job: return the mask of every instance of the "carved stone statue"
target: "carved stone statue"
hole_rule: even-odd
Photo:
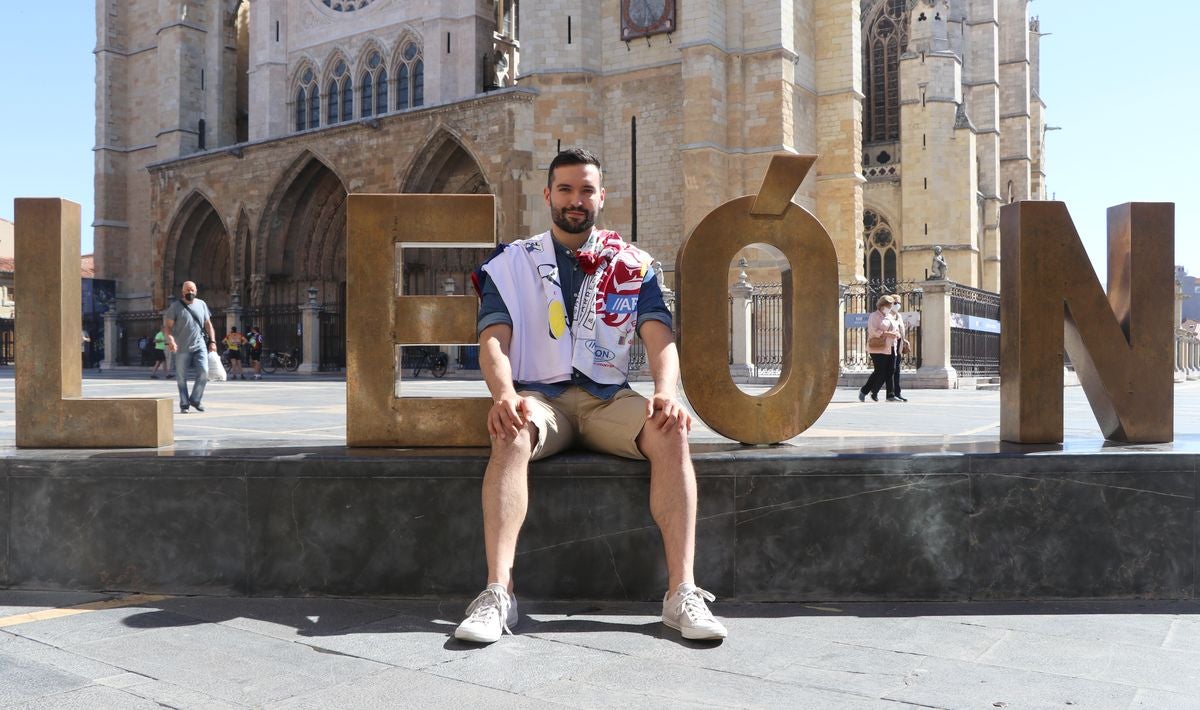
[[[507,54],[502,49],[497,48],[495,52],[494,69],[495,77],[494,79],[496,87],[500,88],[508,85],[508,74],[509,62]]]
[[[947,263],[945,259],[942,255],[942,246],[933,246],[934,254],[931,265],[931,269],[930,280],[943,280],[947,279]]]

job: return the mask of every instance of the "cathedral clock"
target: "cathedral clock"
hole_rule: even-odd
[[[625,41],[657,34],[674,32],[676,28],[676,0],[621,0],[621,39]]]

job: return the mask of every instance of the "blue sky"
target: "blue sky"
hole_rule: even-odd
[[[1195,195],[1200,186],[1200,142],[1178,138],[1181,128],[1200,115],[1195,69],[1200,68],[1193,46],[1195,28],[1200,26],[1200,1],[1172,0],[1141,4],[1089,2],[1082,0],[1034,0],[1029,13],[1042,21],[1041,87],[1049,124],[1062,128],[1047,134],[1049,192],[1068,205],[1098,273],[1104,274],[1105,208],[1126,201],[1176,202],[1176,263],[1200,274],[1200,199]],[[84,223],[84,252],[92,250],[89,223],[93,216],[94,77],[94,1],[78,0],[67,3],[0,3],[0,63],[10,78],[5,96],[6,110],[0,112],[0,216],[11,220],[15,196],[61,196],[82,203]]]

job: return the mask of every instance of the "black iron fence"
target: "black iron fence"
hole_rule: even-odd
[[[263,349],[264,357],[270,352],[290,352],[301,347],[301,313],[297,304],[249,308],[242,314],[248,330],[250,326],[257,326],[264,337]]]
[[[15,357],[15,347],[14,343],[15,323],[15,319],[0,319],[0,365],[13,365]]]
[[[845,315],[843,330],[843,370],[871,370],[873,365],[867,349],[867,318],[875,309],[879,298],[885,295],[895,295],[901,297],[901,313],[906,325],[905,338],[910,346],[901,359],[901,370],[915,370],[920,368],[922,360],[921,333],[921,317],[923,292],[912,282],[889,281],[854,284],[846,287],[842,295]]]
[[[153,365],[154,336],[162,327],[162,314],[158,311],[125,312],[119,313],[117,321],[118,329],[117,365]]]
[[[327,306],[319,313],[320,335],[320,353],[319,362],[321,370],[332,371],[345,369],[345,323],[344,316],[340,309],[335,306]]]
[[[994,293],[958,284],[951,286],[951,334],[950,363],[960,376],[985,377],[1000,376],[1000,295]]]
[[[783,361],[784,311],[781,283],[755,284],[751,302],[751,347],[750,360],[757,372],[781,370]]]

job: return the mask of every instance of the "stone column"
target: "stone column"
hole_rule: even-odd
[[[950,328],[951,300],[950,293],[953,283],[945,280],[919,282],[922,290],[921,331],[922,365],[913,376],[906,379],[914,386],[951,389],[958,388],[957,373],[951,365],[951,339]]]
[[[1186,382],[1188,373],[1188,343],[1184,331],[1176,326],[1174,336],[1174,382]]]
[[[227,334],[236,326],[239,332],[244,334],[243,319],[243,309],[241,303],[240,294],[233,292],[230,295],[230,305],[225,311],[225,331]]]
[[[301,333],[302,361],[297,372],[310,374],[318,372],[320,368],[320,320],[319,315],[324,306],[317,302],[318,289],[314,287],[308,287],[308,302],[299,307],[302,312]]]
[[[444,345],[439,349],[446,354],[448,359],[448,370],[455,371],[461,369],[460,355],[459,350],[460,346],[456,345]],[[448,276],[442,283],[443,292],[445,296],[454,296],[456,289],[456,284],[453,278]]]
[[[1175,284],[1174,323],[1176,328],[1180,327],[1183,321],[1183,302],[1187,297],[1184,293],[1182,283],[1177,279]]]
[[[118,355],[120,346],[119,339],[120,331],[117,312],[111,309],[104,314],[104,358],[100,365],[100,370],[112,370],[118,363]]]
[[[236,326],[238,328],[238,332],[245,336],[245,330],[243,320],[243,315],[244,311],[241,304],[241,298],[238,292],[234,291],[230,293],[230,304],[225,313],[225,334],[230,333],[232,328]],[[246,346],[244,343],[239,352],[239,357],[246,356]],[[224,343],[219,343],[218,348],[222,347]]]
[[[731,376],[735,378],[748,378],[756,376],[756,369],[752,360],[752,306],[753,286],[748,282],[746,271],[747,262],[744,258],[739,261],[739,265],[743,270],[739,276],[739,281],[729,288],[732,297],[731,318],[732,346],[732,361],[730,365]]]
[[[1190,380],[1200,380],[1200,336],[1193,333],[1183,342],[1183,346],[1186,350],[1187,356],[1183,358],[1186,363],[1187,377]]]
[[[1181,328],[1182,318],[1182,306],[1184,298],[1182,284],[1176,276],[1175,287],[1174,316],[1175,342],[1175,371],[1174,382],[1181,382],[1186,381],[1188,374],[1188,363],[1187,354],[1188,342]]]
[[[839,284],[838,319],[839,326],[838,351],[839,373],[845,373],[846,311],[846,294],[848,287],[844,284]]]

